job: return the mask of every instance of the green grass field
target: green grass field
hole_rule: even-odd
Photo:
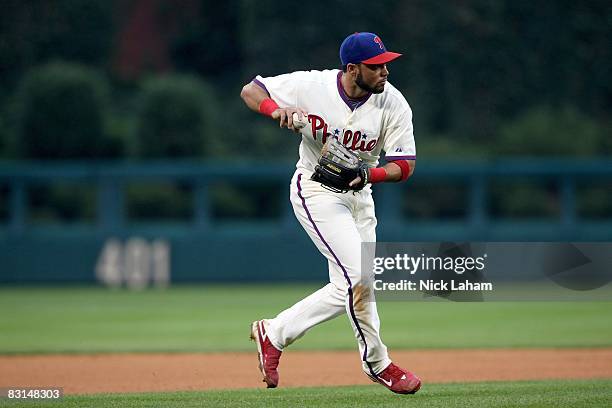
[[[376,385],[356,387],[308,388],[277,389],[273,390],[259,389],[254,390],[246,389],[227,391],[156,393],[138,394],[104,394],[85,396],[67,396],[60,402],[4,402],[4,406],[11,407],[55,406],[70,407],[128,407],[132,408],[161,406],[169,408],[208,407],[226,407],[249,408],[272,407],[276,408],[315,407],[329,408],[340,407],[396,407],[417,406],[421,408],[484,407],[492,408],[499,407],[606,407],[612,405],[612,387],[610,381],[560,381],[451,384],[429,385],[413,396],[394,395]]]
[[[135,292],[97,288],[27,288],[5,287],[0,289],[0,354],[23,353],[87,352],[216,351],[252,351],[252,345],[247,340],[247,327],[255,318],[270,317],[317,288],[305,285],[253,286],[220,286],[176,286],[170,289]],[[155,406],[176,407],[390,407],[408,406],[429,407],[612,407],[612,380],[592,381],[560,381],[447,384],[427,384],[416,396],[397,396],[376,385],[355,387],[266,389],[224,391],[68,396],[60,403],[0,401],[0,406],[19,407],[47,406],[143,407]],[[612,346],[612,302],[496,302],[474,303],[432,302],[380,302],[379,307],[384,342],[392,349],[504,347],[597,347]],[[355,349],[355,343],[347,318],[341,317],[314,329],[291,348],[297,349]]]
[[[113,291],[99,288],[0,288],[0,353],[100,352],[199,351],[252,351],[252,345],[246,341],[249,323],[257,318],[271,317],[312,291],[316,287],[292,285],[288,286],[211,286],[175,287],[164,291],[152,290],[137,292],[122,290]],[[392,349],[501,347],[591,347],[612,346],[612,302],[494,302],[472,303],[436,302],[380,302],[383,341]],[[355,341],[347,319],[340,317],[313,329],[298,342],[291,349],[354,349]]]

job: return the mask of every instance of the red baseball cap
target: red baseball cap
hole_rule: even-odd
[[[359,32],[350,35],[343,41],[340,47],[340,57],[342,65],[362,63],[369,64],[383,64],[391,61],[401,56],[403,54],[387,51],[381,39],[376,34],[367,32]]]

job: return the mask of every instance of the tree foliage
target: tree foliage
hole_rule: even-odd
[[[19,157],[28,158],[63,159],[106,157],[109,152],[109,142],[105,134],[105,112],[107,104],[108,86],[104,79],[93,70],[74,64],[54,62],[33,70],[25,77],[18,93],[17,109],[17,134],[16,147]]]
[[[214,138],[212,122],[213,118],[212,105],[215,99],[210,90],[203,82],[193,77],[179,76],[168,76],[149,80],[144,86],[142,106],[139,117],[137,134],[137,156],[145,158],[176,157],[198,157],[206,154],[205,143],[205,137]]]
[[[519,148],[521,134],[509,136],[507,132],[536,132],[534,122],[554,121],[554,114],[562,121],[581,122],[580,129],[594,138],[612,139],[605,134],[612,128],[612,83],[609,79],[609,68],[612,64],[612,23],[612,6],[605,0],[537,2],[502,0],[472,0],[449,2],[383,0],[375,3],[362,0],[332,2],[317,0],[300,3],[245,0],[229,0],[221,4],[207,0],[156,1],[152,3],[60,0],[37,3],[6,0],[0,18],[0,91],[0,132],[14,129],[7,113],[12,105],[11,97],[29,69],[57,58],[83,63],[115,79],[113,90],[114,106],[121,106],[121,120],[111,120],[111,132],[126,136],[128,144],[143,147],[145,133],[171,138],[155,147],[160,151],[140,151],[145,157],[184,156],[199,132],[207,132],[207,152],[199,145],[191,154],[214,156],[296,157],[293,143],[268,120],[249,113],[238,96],[241,86],[258,74],[274,75],[295,70],[338,68],[338,46],[347,34],[357,31],[378,32],[388,48],[405,54],[389,65],[391,82],[403,92],[413,109],[417,145],[434,154],[459,151],[496,154],[572,154],[559,151],[550,127],[540,126],[542,145]],[[150,85],[140,86],[151,75],[165,75],[169,73],[144,71],[132,84],[120,83],[112,61],[123,39],[133,45],[145,40],[150,44],[157,37],[160,52],[173,74],[197,75],[210,86],[204,91],[174,90],[174,103],[156,102],[156,113],[146,116],[168,128],[159,130],[141,120],[146,111],[142,105],[123,102],[138,99],[143,88],[147,99],[152,99]],[[214,93],[216,100],[201,103],[221,107],[213,122],[205,119],[206,114],[191,108],[199,93]],[[611,151],[612,141],[586,142],[599,146],[606,155]],[[182,110],[182,119],[171,118],[173,109]],[[145,10],[145,14],[121,15],[131,10]],[[195,128],[178,130],[179,123],[192,124]],[[134,66],[150,67],[146,60]],[[143,16],[150,12],[151,19],[145,21]],[[131,127],[138,117],[141,125]],[[577,154],[587,154],[579,146]]]
[[[113,16],[113,2],[102,0],[79,1],[75,0],[48,0],[41,2],[14,0],[3,0],[0,17],[0,85],[10,86],[11,82],[18,80],[19,76],[30,68],[54,60],[68,60],[101,67],[105,66],[111,53],[114,27]]]
[[[612,153],[606,144],[607,134],[604,128],[578,111],[570,107],[554,108],[547,106],[541,106],[528,111],[501,127],[499,134],[498,151],[501,155],[538,156],[599,156]]]

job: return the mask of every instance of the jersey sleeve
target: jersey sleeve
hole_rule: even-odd
[[[416,160],[416,149],[413,131],[412,112],[409,107],[402,112],[391,117],[385,131],[385,140],[383,146],[385,153],[385,160],[389,161],[398,160]]]
[[[278,105],[282,108],[297,106],[298,95],[300,79],[299,72],[295,72],[271,77],[263,77],[259,75],[251,81],[263,88]]]

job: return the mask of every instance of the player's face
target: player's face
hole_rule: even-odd
[[[387,68],[387,64],[378,64],[372,65],[371,64],[358,64],[358,72],[355,81],[357,85],[365,91],[377,94],[383,92],[389,73]]]

